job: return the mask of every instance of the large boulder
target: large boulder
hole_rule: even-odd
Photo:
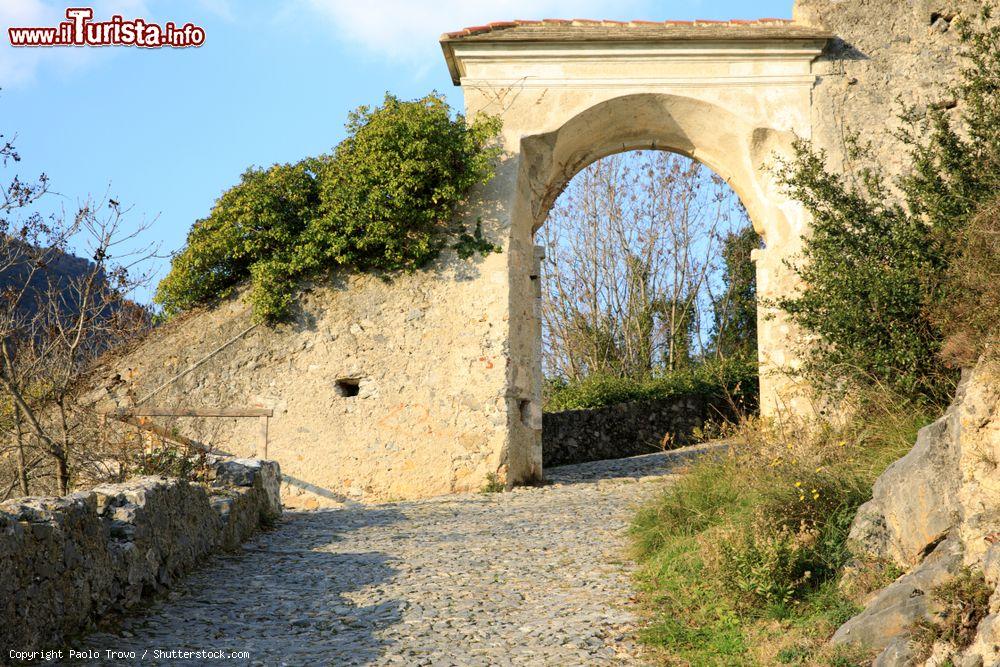
[[[930,555],[917,566],[878,593],[860,614],[851,619],[837,630],[832,639],[832,643],[857,645],[878,650],[884,649],[918,620],[931,618],[934,612],[930,594],[932,589],[946,581],[959,571],[962,565],[962,548],[957,539],[946,539],[937,546]],[[900,653],[900,646],[893,646],[893,653]]]
[[[875,664],[885,667],[920,664],[907,635],[913,623],[923,618],[932,618],[935,612],[930,593],[964,567],[982,570],[989,587],[1000,585],[1000,362],[984,360],[963,375],[954,400],[943,417],[921,430],[912,451],[888,468],[873,486],[873,499],[860,508],[849,533],[852,546],[861,555],[893,561],[909,571],[869,600],[864,610],[837,630],[832,642],[862,646],[881,651]],[[993,596],[972,644],[962,649],[942,645],[936,646],[925,664],[1000,665],[1000,589]]]
[[[957,523],[959,516],[957,497],[960,480],[958,441],[959,420],[953,406],[946,415],[920,431],[915,446],[908,454],[890,466],[874,485],[872,500],[861,508],[851,528],[850,539],[869,555],[894,561],[904,567],[916,565]]]

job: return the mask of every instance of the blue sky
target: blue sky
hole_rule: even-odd
[[[451,83],[436,39],[440,33],[493,20],[548,18],[662,19],[791,17],[791,0],[473,0],[290,0],[282,3],[251,0],[94,0],[95,21],[115,14],[157,22],[194,23],[206,29],[206,42],[201,48],[181,49],[96,48],[12,49],[7,42],[7,26],[57,25],[67,5],[45,0],[0,0],[0,134],[15,135],[22,160],[15,170],[27,178],[46,172],[57,195],[49,204],[73,207],[79,200],[108,191],[131,209],[134,220],[155,220],[145,240],[159,242],[164,254],[180,248],[192,223],[208,213],[216,197],[250,165],[268,165],[326,152],[342,138],[346,112],[360,104],[379,102],[386,90],[409,99],[435,89],[446,94],[454,106],[461,106],[459,91]],[[168,263],[164,259],[157,267],[162,277]]]

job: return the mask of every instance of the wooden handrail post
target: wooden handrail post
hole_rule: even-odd
[[[269,416],[265,415],[261,415],[259,418],[259,436],[260,448],[258,451],[258,458],[267,459],[268,453],[268,436]],[[261,449],[263,454],[261,455]]]

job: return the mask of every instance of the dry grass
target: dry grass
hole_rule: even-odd
[[[956,240],[957,253],[947,272],[943,299],[932,311],[933,318],[946,337],[941,352],[946,362],[955,367],[967,367],[973,365],[983,353],[996,351],[1000,334],[997,324],[1000,320],[1000,209],[1000,197],[982,207],[980,211],[959,234]]]
[[[722,455],[708,456],[691,465],[683,476],[636,516],[632,532],[640,568],[638,577],[650,621],[642,637],[655,648],[662,664],[742,664],[759,665],[792,664],[853,665],[864,657],[822,648],[834,629],[858,611],[857,598],[892,575],[873,566],[864,577],[854,579],[859,590],[850,595],[839,586],[844,567],[853,560],[845,539],[856,508],[870,497],[872,483],[888,464],[910,449],[917,429],[929,421],[922,411],[885,394],[870,394],[857,401],[851,418],[834,425],[797,420],[777,423],[747,418],[730,433],[741,442]]]
[[[947,645],[956,651],[961,651],[973,642],[980,622],[989,612],[989,602],[993,589],[985,583],[983,574],[966,568],[949,580],[931,590],[932,599],[938,607],[938,612],[933,620],[920,620],[910,629],[911,638],[919,648],[920,660],[924,660],[931,655],[934,644],[940,642]]]

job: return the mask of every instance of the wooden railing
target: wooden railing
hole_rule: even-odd
[[[108,412],[106,416],[131,425],[154,434],[164,439],[176,442],[191,448],[205,451],[209,449],[206,445],[176,433],[151,421],[151,417],[223,418],[257,418],[259,423],[257,457],[266,459],[268,455],[268,436],[269,420],[273,415],[273,409],[254,407],[256,408],[186,409],[160,408],[145,408],[123,409]]]

